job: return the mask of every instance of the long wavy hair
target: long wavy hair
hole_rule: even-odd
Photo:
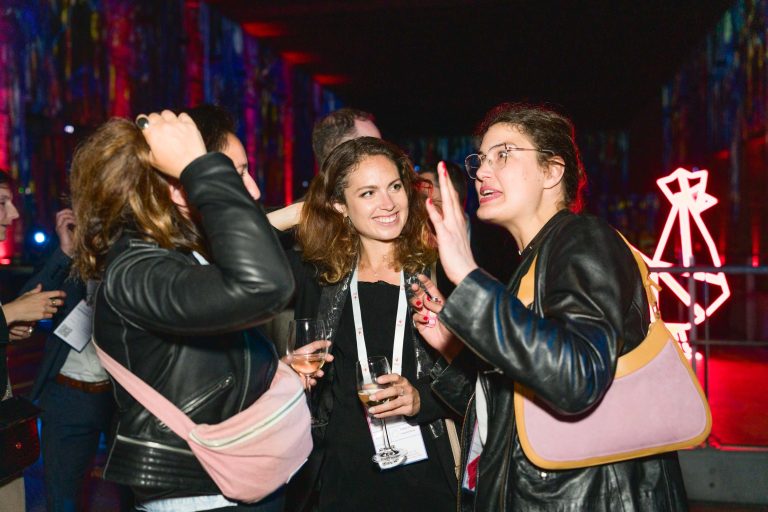
[[[201,237],[194,223],[178,209],[171,199],[168,180],[149,163],[149,148],[138,128],[129,120],[114,118],[102,125],[76,149],[72,162],[71,181],[73,208],[76,216],[74,270],[83,279],[99,279],[104,272],[107,253],[127,229],[136,231],[137,236],[169,249],[179,248],[202,250]]]
[[[352,224],[334,207],[335,203],[346,204],[344,193],[351,175],[367,157],[382,155],[395,164],[407,195],[410,214],[401,233],[394,243],[394,263],[407,272],[418,272],[432,264],[436,259],[435,239],[429,223],[424,200],[419,194],[418,189],[425,180],[418,178],[408,157],[395,145],[374,137],[362,137],[347,141],[336,147],[327,157],[320,172],[311,183],[302,212],[297,235],[305,260],[314,263],[320,271],[320,280],[329,284],[337,282],[353,269],[361,250],[360,237]]]

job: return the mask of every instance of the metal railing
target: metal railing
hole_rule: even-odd
[[[768,276],[768,266],[729,265],[720,267],[711,266],[669,267],[648,267],[651,273],[667,273],[677,275],[687,275],[685,280],[690,300],[687,310],[687,319],[692,327],[687,331],[688,343],[691,348],[691,363],[694,373],[700,374],[697,361],[697,354],[701,354],[703,374],[701,376],[704,393],[709,399],[710,391],[710,381],[709,370],[711,355],[711,348],[716,346],[729,347],[768,348],[768,340],[755,338],[755,323],[758,312],[754,303],[750,304],[749,296],[754,297],[756,289],[756,278],[760,276]],[[745,310],[746,339],[724,339],[712,338],[710,316],[698,325],[695,321],[695,305],[698,297],[697,284],[703,286],[704,294],[702,303],[705,310],[710,303],[710,285],[705,281],[699,281],[694,278],[694,273],[723,273],[727,275],[744,276]],[[718,443],[718,447],[737,450],[768,450],[768,447],[759,446]],[[729,306],[727,302],[721,307],[722,311]],[[718,317],[716,312],[712,319]]]

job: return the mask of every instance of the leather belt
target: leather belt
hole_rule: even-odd
[[[62,374],[57,374],[55,378],[56,382],[65,386],[69,387],[88,393],[100,393],[112,390],[111,381],[107,380],[96,382],[87,382],[74,379],[71,378]]]

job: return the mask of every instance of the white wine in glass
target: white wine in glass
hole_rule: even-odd
[[[381,384],[377,382],[378,377],[392,373],[387,357],[379,356],[368,357],[366,367],[362,366],[360,361],[356,362],[357,385],[358,396],[366,409],[388,402],[389,398],[370,400],[372,395],[387,388],[390,384]],[[390,468],[402,464],[405,460],[407,454],[405,450],[394,447],[390,443],[385,419],[381,418],[384,445],[371,459],[383,468]]]
[[[323,321],[314,319],[295,319],[289,323],[289,336],[286,348],[286,353],[289,363],[293,369],[303,377],[305,390],[310,410],[312,410],[311,393],[309,381],[324,364],[331,344],[328,340],[329,336]],[[312,427],[325,426],[326,422],[317,419],[313,413],[311,421]]]

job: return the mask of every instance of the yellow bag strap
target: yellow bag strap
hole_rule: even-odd
[[[620,232],[615,231],[621,238],[630,250],[634,258],[639,269],[649,304],[654,314],[656,320],[660,320],[660,313],[655,295],[652,289],[653,287],[660,291],[661,287],[650,278],[648,268],[640,253],[632,246]],[[518,290],[517,297],[526,307],[533,303],[534,298],[535,272],[538,255],[536,255],[528,270],[521,280]]]
[[[523,277],[520,282],[517,295],[518,298],[527,308],[533,303],[534,297],[535,271],[538,255],[536,253],[527,273]]]

